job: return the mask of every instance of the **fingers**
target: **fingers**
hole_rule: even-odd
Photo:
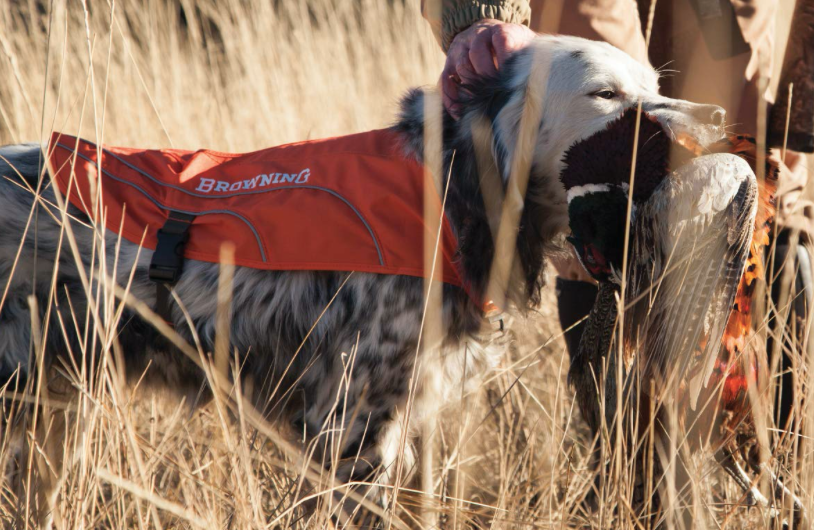
[[[458,77],[459,82],[468,83],[474,80],[478,74],[470,59],[471,51],[473,43],[478,37],[478,28],[469,28],[466,32],[462,33],[462,38],[455,40],[448,50],[445,73],[453,74]]]
[[[495,58],[500,68],[514,49],[514,39],[504,31],[499,33],[495,33],[492,37],[492,42],[495,53]]]
[[[454,38],[448,50],[446,64],[440,80],[444,106],[453,117],[457,118],[460,111],[458,103],[461,85],[475,82],[478,78],[495,76],[508,57],[514,52],[524,47],[534,38],[535,34],[525,26],[504,23],[493,20],[483,20],[469,27]]]
[[[476,80],[480,76],[470,60],[469,53],[465,53],[457,62],[456,71],[460,83],[469,84]]]
[[[468,55],[469,63],[477,76],[487,77],[496,75],[497,71],[494,60],[492,45],[493,35],[496,29],[502,27],[502,26],[494,26],[478,33],[473,40],[470,47]]]
[[[440,81],[441,81],[442,98],[443,104],[447,111],[453,118],[457,119],[459,118],[460,106],[458,103],[459,89],[460,80],[456,74],[448,73],[447,69],[445,69]]]
[[[459,117],[460,107],[458,101],[461,83],[470,83],[476,80],[478,76],[486,72],[490,75],[494,75],[495,70],[491,48],[491,34],[486,26],[475,25],[456,36],[448,50],[446,63],[440,79],[443,104],[447,111],[455,118]],[[482,54],[488,56],[488,62],[483,60]]]
[[[535,38],[536,34],[525,26],[514,24],[502,24],[499,31],[492,32],[491,42],[497,64],[499,70],[512,53],[520,50],[526,46]]]
[[[455,40],[449,49],[444,69],[441,76],[440,82],[444,107],[454,118],[458,118],[459,104],[458,106],[459,89],[461,82],[461,77],[459,71],[459,66],[468,55],[468,43],[464,40]]]

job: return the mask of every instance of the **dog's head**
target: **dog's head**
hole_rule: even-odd
[[[564,155],[571,146],[601,130],[641,100],[642,110],[654,118],[671,136],[687,135],[702,145],[709,144],[723,137],[725,112],[721,107],[668,98],[658,94],[658,74],[652,67],[640,63],[609,44],[573,37],[541,36],[509,61],[498,79],[488,81],[486,86],[470,86],[472,101],[468,108],[470,118],[486,111],[493,123],[494,145],[502,166],[504,177],[508,176],[513,158],[518,155],[518,138],[523,127],[537,127],[531,158],[533,163],[532,174],[544,177],[556,185],[563,166]],[[564,203],[564,191],[560,188],[550,190]]]
[[[509,59],[494,78],[482,78],[461,89],[461,120],[443,115],[443,175],[450,175],[450,198],[445,209],[458,233],[462,265],[468,281],[478,289],[485,286],[495,249],[491,238],[482,237],[499,226],[503,210],[495,199],[492,161],[505,187],[515,167],[519,175],[530,175],[526,195],[510,194],[523,202],[516,247],[523,273],[522,281],[512,283],[509,291],[523,294],[532,304],[538,300],[546,254],[555,239],[569,230],[566,190],[560,178],[568,150],[602,130],[642,101],[642,110],[675,140],[679,136],[692,138],[703,147],[723,137],[724,111],[721,107],[665,98],[658,94],[658,74],[652,67],[642,64],[610,45],[574,37],[540,36],[532,43]],[[405,152],[424,162],[425,129],[438,132],[442,107],[439,94],[433,91],[413,90],[405,97],[396,130],[403,134]],[[521,185],[511,191],[523,192]]]

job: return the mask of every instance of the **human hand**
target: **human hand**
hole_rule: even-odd
[[[524,25],[506,23],[492,19],[483,19],[455,36],[448,50],[446,63],[440,80],[443,96],[443,103],[448,112],[457,119],[459,111],[458,98],[461,83],[470,83],[481,76],[494,76],[503,65],[510,54],[524,47],[537,35]]]

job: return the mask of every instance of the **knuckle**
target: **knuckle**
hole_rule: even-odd
[[[476,61],[480,58],[481,54],[481,48],[471,47],[468,53],[468,59],[474,63]]]
[[[496,46],[508,48],[513,39],[508,31],[504,30],[504,31],[497,32],[493,35],[492,39],[492,43]]]

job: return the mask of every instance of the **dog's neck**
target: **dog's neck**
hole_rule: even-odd
[[[442,165],[443,184],[449,179],[446,213],[457,236],[462,271],[472,291],[479,296],[485,296],[495,253],[495,238],[500,221],[503,194],[508,181],[504,157],[511,156],[500,145],[494,119],[508,99],[497,92],[492,91],[481,98],[471,97],[463,106],[461,119],[455,120],[444,111],[442,127],[443,134]],[[541,178],[532,171],[517,231],[516,250],[505,295],[521,310],[539,304],[546,258],[556,248],[552,242],[557,233],[549,228],[550,208],[535,198]],[[402,101],[400,118],[393,128],[403,136],[405,153],[424,164],[425,107],[429,105],[441,110],[440,102],[428,100],[438,97],[437,93],[418,89],[410,92]]]

